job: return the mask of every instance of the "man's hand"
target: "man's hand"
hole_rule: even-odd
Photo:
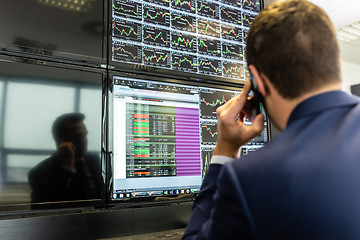
[[[63,167],[69,169],[74,169],[75,167],[75,147],[73,143],[64,141],[61,141],[58,147],[58,155],[62,164]]]
[[[251,118],[250,104],[247,96],[251,88],[249,80],[245,85],[242,93],[236,96],[231,99],[225,104],[221,106],[217,109],[217,116],[218,120],[217,127],[218,135],[216,147],[214,148],[213,155],[222,155],[234,158],[239,158],[239,153],[240,147],[248,142],[252,139],[257,136],[263,131],[264,127],[264,116],[261,114],[259,114],[255,117],[251,126],[248,126],[242,122],[246,115],[248,119],[252,119]]]

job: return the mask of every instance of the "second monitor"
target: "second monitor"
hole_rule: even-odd
[[[198,192],[209,163],[212,151],[216,144],[217,130],[216,108],[225,103],[232,97],[241,92],[240,88],[231,90],[221,87],[204,87],[121,77],[114,76],[113,81],[113,177],[113,184],[112,199],[115,200],[167,195]],[[242,153],[246,154],[263,146],[268,139],[266,127],[262,135],[243,147]]]

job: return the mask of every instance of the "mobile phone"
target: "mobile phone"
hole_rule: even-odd
[[[251,82],[251,89],[252,93],[250,93],[251,98],[252,96],[251,103],[251,115],[252,119],[254,119],[256,115],[257,115],[263,112],[264,101],[263,97],[259,91],[253,76],[249,69],[250,78]]]

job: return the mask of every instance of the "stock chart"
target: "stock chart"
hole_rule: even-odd
[[[200,92],[200,117],[203,119],[211,119],[216,120],[216,109],[220,106],[224,104],[234,96],[238,93],[231,91],[224,91],[209,89],[203,88]]]
[[[207,170],[208,170],[210,164],[210,160],[212,155],[213,147],[201,147],[202,164],[202,178],[204,178]]]
[[[201,123],[202,137],[202,142],[200,143],[207,145],[205,144],[215,145],[217,138],[217,126],[216,122],[208,122],[204,121]]]
[[[113,0],[112,11],[112,49],[113,61],[147,65],[171,70],[238,79],[244,79],[243,65],[245,65],[244,52],[248,29],[261,8],[260,0],[222,0],[218,1],[212,0]]]

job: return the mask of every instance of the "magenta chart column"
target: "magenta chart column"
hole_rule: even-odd
[[[201,167],[200,144],[200,137],[199,114],[199,109],[185,108],[175,107],[175,116],[176,138],[176,164],[177,176],[194,176],[201,175]]]

